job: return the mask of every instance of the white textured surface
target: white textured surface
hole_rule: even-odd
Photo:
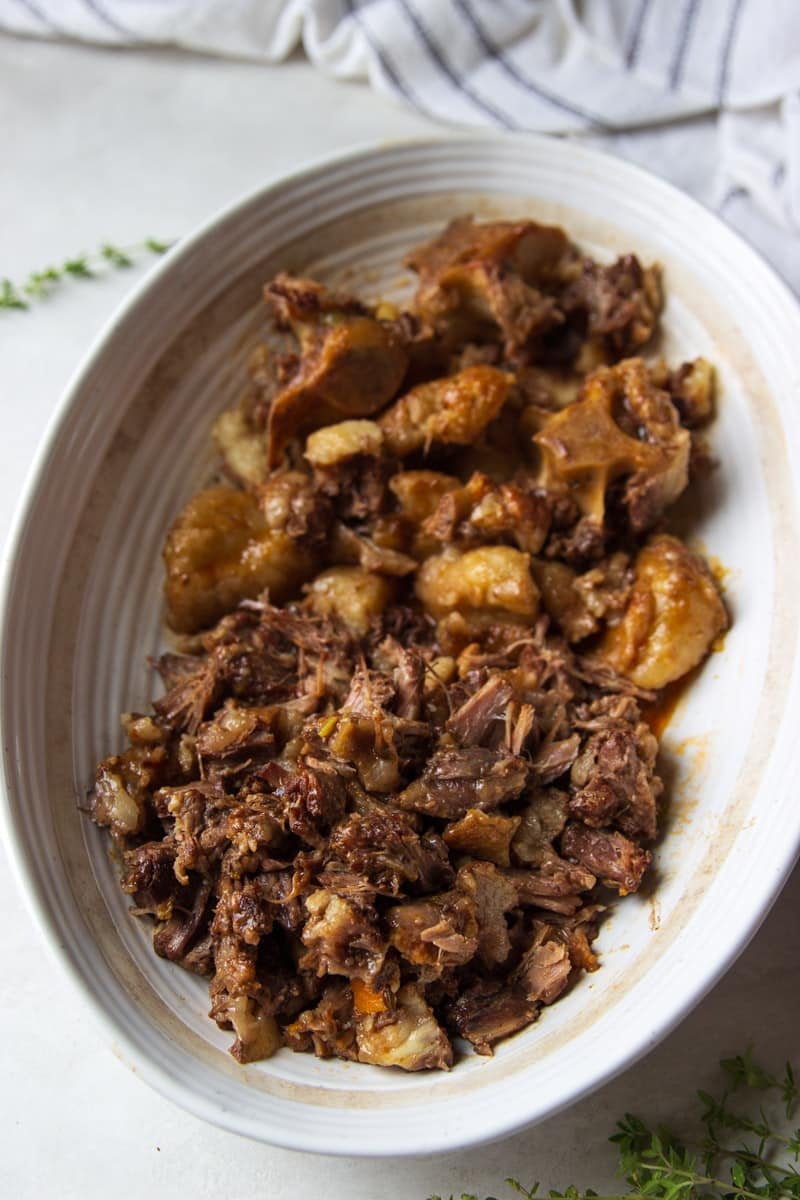
[[[767,1054],[796,1050],[792,1003],[799,982],[797,924],[791,920],[800,892],[796,879],[750,950],[704,1005],[660,1050],[610,1088],[546,1126],[489,1150],[404,1166],[398,1173],[378,1164],[324,1162],[252,1145],[201,1125],[147,1091],[113,1060],[75,1000],[43,955],[4,875],[1,885],[6,938],[0,996],[4,1011],[3,1126],[10,1136],[0,1164],[0,1182],[21,1195],[107,1196],[109,1178],[122,1198],[154,1189],[169,1195],[180,1184],[200,1197],[253,1190],[281,1198],[326,1192],[335,1197],[423,1197],[433,1190],[499,1190],[501,1177],[510,1172],[556,1185],[568,1180],[602,1183],[610,1157],[602,1142],[614,1114],[631,1107],[680,1116],[692,1087],[707,1081],[716,1056],[754,1038]],[[423,125],[355,88],[333,88],[298,64],[271,74],[251,67],[153,59],[0,43],[3,162],[16,185],[0,194],[0,272],[14,275],[108,236],[127,241],[142,233],[170,234],[195,224],[210,211],[309,155],[370,136],[418,131]],[[3,521],[52,403],[91,335],[128,284],[124,276],[112,282],[74,288],[32,315],[5,318],[1,326],[0,394],[4,402]],[[330,102],[338,103],[335,144],[330,135]],[[211,165],[214,150],[225,158],[225,171]],[[105,224],[97,216],[101,189]],[[283,119],[290,100],[293,120]]]

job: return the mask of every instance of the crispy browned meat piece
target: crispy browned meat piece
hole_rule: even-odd
[[[554,295],[550,294],[574,273],[574,254],[562,230],[528,221],[477,224],[467,217],[453,221],[439,238],[410,252],[405,262],[421,276],[414,306],[418,315],[453,347],[469,342],[500,339],[508,355],[525,345],[531,338],[564,320]]]
[[[658,747],[657,741],[644,722],[634,726],[609,719],[606,727],[589,738],[579,758],[573,763],[570,778],[573,791],[569,805],[570,814],[592,827],[599,828],[614,824],[629,836],[652,840],[657,832],[656,800],[661,791],[661,782],[653,773]]]
[[[343,778],[330,763],[306,757],[305,761],[299,761],[290,768],[271,761],[261,774],[272,790],[273,794],[282,804],[289,830],[310,845],[326,845],[331,830],[344,815],[347,805],[347,794]]]
[[[455,543],[465,546],[511,541],[522,551],[536,555],[542,547],[549,531],[551,516],[550,507],[542,495],[530,492],[513,483],[496,484],[485,474],[476,471],[463,488],[445,491],[433,513],[422,523],[422,533],[433,541],[444,545]]]
[[[495,1043],[529,1025],[536,1017],[539,1005],[527,996],[521,985],[504,986],[499,980],[487,980],[475,984],[460,994],[448,1009],[448,1022],[455,1033],[469,1041],[480,1055],[490,1055]]]
[[[706,424],[713,417],[715,388],[714,367],[704,358],[700,357],[692,361],[685,363],[667,375],[666,385],[673,403],[680,414],[682,423],[689,428],[695,428]]]
[[[144,843],[125,852],[123,860],[124,868],[121,883],[123,890],[133,897],[136,909],[143,913],[148,912],[156,916],[163,916],[171,911],[176,891],[181,886],[175,876],[174,867],[176,851],[173,843],[165,840]]]
[[[443,838],[448,847],[458,854],[492,862],[500,866],[508,867],[510,863],[510,844],[519,826],[521,818],[517,816],[510,817],[497,814],[488,814],[479,809],[471,809],[458,821],[450,824],[444,829]]]
[[[409,360],[403,336],[393,324],[376,320],[360,302],[333,295],[314,281],[279,275],[264,291],[280,328],[290,329],[299,344],[299,360],[296,373],[273,399],[269,413],[267,466],[276,467],[289,440],[331,422],[368,416],[380,410],[399,391]]]
[[[431,892],[449,884],[454,876],[446,846],[435,832],[420,834],[415,828],[411,818],[399,810],[377,807],[363,813],[353,812],[333,830],[329,843],[329,856],[322,876],[333,886],[337,876],[337,868],[342,868],[363,881],[365,889],[396,897],[402,893]]]
[[[605,267],[589,259],[584,260],[581,274],[569,288],[562,301],[565,311],[571,314],[576,310],[586,313],[588,335],[601,337],[615,357],[629,354],[648,341],[655,329],[662,307],[660,269],[656,266],[644,269],[635,255],[625,255]]]
[[[422,775],[397,797],[397,803],[404,809],[451,820],[465,816],[470,809],[492,809],[520,794],[528,778],[528,767],[522,759],[500,750],[495,751],[478,747],[468,747],[463,749],[443,749],[436,752],[428,763]]]
[[[608,266],[581,259],[562,230],[525,220],[482,224],[463,217],[408,259],[420,277],[413,313],[335,293],[313,280],[280,275],[264,289],[273,329],[252,357],[241,402],[218,418],[213,429],[229,486],[209,486],[187,502],[165,544],[167,616],[181,647],[155,663],[165,688],[150,712],[123,716],[128,748],[98,763],[89,814],[113,839],[133,914],[150,922],[155,954],[209,979],[211,1018],[234,1038],[230,1053],[243,1064],[286,1049],[411,1071],[451,1068],[457,1036],[481,1054],[528,1025],[600,962],[593,949],[608,887],[622,895],[640,888],[658,830],[657,740],[642,717],[659,688],[700,663],[728,622],[722,599],[704,561],[663,530],[666,512],[703,462],[696,429],[713,413],[713,369],[703,358],[672,368],[630,357],[655,331],[661,307],[659,272],[627,254]]]
[[[600,878],[606,885],[618,888],[620,892],[629,893],[637,890],[651,858],[650,854],[619,832],[609,832],[593,829],[578,823],[569,823],[565,830],[561,840],[562,853]]]

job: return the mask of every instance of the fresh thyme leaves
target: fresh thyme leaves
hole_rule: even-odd
[[[609,1140],[617,1147],[620,1174],[627,1186],[612,1196],[573,1187],[540,1195],[538,1182],[527,1189],[514,1179],[504,1181],[511,1194],[533,1200],[605,1200],[800,1200],[800,1127],[787,1131],[783,1126],[793,1120],[800,1098],[800,1087],[791,1064],[787,1063],[781,1076],[774,1075],[757,1063],[750,1051],[720,1063],[725,1083],[719,1098],[700,1090],[702,1128],[693,1148],[684,1144],[675,1133],[664,1127],[651,1128],[638,1117],[627,1113]],[[766,1112],[765,1101],[778,1095],[784,1111],[777,1117]],[[478,1196],[462,1194],[458,1200],[478,1200]]]
[[[146,253],[163,255],[174,243],[148,238],[139,244],[123,247],[104,242],[95,253],[80,255],[67,259],[59,266],[51,266],[31,273],[23,283],[17,284],[6,278],[0,280],[0,309],[24,310],[29,308],[31,302],[46,299],[56,287],[69,279],[91,279],[103,273],[104,269],[124,269],[132,267],[138,258]]]
[[[164,242],[151,238],[146,239],[144,244],[147,249],[156,254],[162,254],[169,250],[174,243],[175,242]]]
[[[28,305],[23,297],[15,286],[7,279],[3,279],[0,283],[0,307],[11,309],[27,309]]]

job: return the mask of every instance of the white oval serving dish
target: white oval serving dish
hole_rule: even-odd
[[[125,1057],[146,1080],[189,1110],[234,1131],[290,1148],[361,1155],[424,1154],[493,1139],[556,1112],[630,1064],[663,1037],[717,980],[762,921],[797,855],[800,827],[794,784],[800,764],[797,596],[800,592],[800,312],[788,291],[745,244],[697,203],[640,170],[565,140],[471,136],[431,142],[385,145],[316,166],[269,187],[211,222],[160,263],[99,339],[66,395],[33,470],[8,554],[3,595],[2,692],[4,820],[13,863],[44,935]],[[95,760],[120,747],[119,712],[143,707],[159,689],[146,660],[161,648],[160,548],[167,524],[211,470],[210,419],[239,394],[246,359],[261,327],[260,284],[278,269],[309,273],[373,296],[403,294],[410,284],[399,266],[404,250],[464,211],[481,217],[524,216],[561,223],[580,244],[602,257],[630,250],[663,264],[668,299],[661,350],[674,360],[703,353],[718,366],[721,400],[711,442],[721,465],[695,502],[688,528],[724,565],[734,627],[691,688],[666,734],[664,760],[672,797],[653,888],[620,904],[600,935],[602,970],[586,977],[533,1026],[499,1046],[494,1058],[465,1057],[450,1074],[414,1075],[281,1052],[268,1062],[240,1068],[226,1052],[230,1038],[209,1021],[206,984],[153,955],[147,926],[130,918],[104,836],[80,812]]]

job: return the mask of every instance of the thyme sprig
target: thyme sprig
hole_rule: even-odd
[[[175,243],[147,237],[143,242],[124,247],[120,247],[108,242],[101,245],[96,252],[78,255],[67,259],[59,266],[49,266],[31,273],[24,282],[17,284],[6,278],[0,279],[0,309],[27,310],[32,302],[47,298],[56,287],[71,279],[92,279],[111,269],[125,269],[134,266],[137,259],[146,253],[162,255]]]
[[[652,1128],[639,1117],[627,1113],[609,1140],[617,1147],[619,1173],[627,1186],[614,1196],[569,1186],[565,1191],[540,1192],[538,1182],[527,1188],[512,1178],[504,1181],[512,1194],[528,1200],[599,1200],[800,1200],[800,1127],[787,1132],[780,1120],[766,1111],[765,1100],[778,1094],[783,1106],[783,1125],[793,1120],[800,1096],[800,1091],[793,1068],[788,1062],[781,1076],[773,1075],[753,1059],[752,1051],[720,1062],[725,1081],[719,1098],[701,1090],[697,1094],[703,1108],[700,1118],[703,1130],[691,1149],[671,1130],[663,1126]],[[478,1200],[478,1196],[462,1193],[460,1200]]]

